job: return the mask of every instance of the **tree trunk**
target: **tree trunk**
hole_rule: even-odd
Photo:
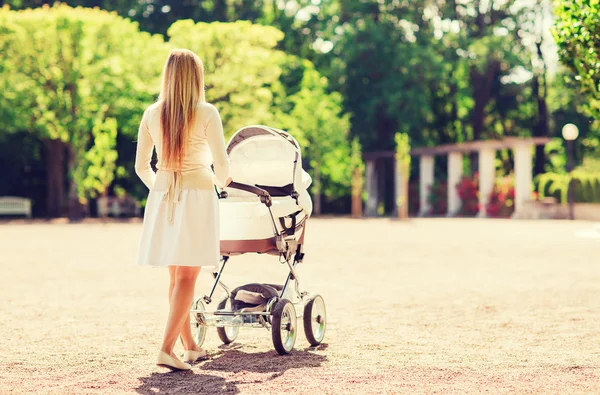
[[[396,199],[395,192],[394,188],[389,187],[395,185],[395,179],[394,181],[395,174],[394,161],[387,158],[381,161],[381,167],[383,176],[379,185],[380,189],[380,196],[383,196],[384,200],[383,199],[384,212],[386,215],[391,214],[395,214],[396,210]]]
[[[473,133],[473,140],[477,141],[481,139],[483,133],[485,117],[485,110],[490,100],[493,85],[498,73],[500,64],[495,60],[490,60],[482,74],[473,66],[471,70],[471,78],[470,78],[473,89],[474,108],[472,121]]]
[[[213,2],[213,15],[216,21],[223,22],[227,22],[228,20],[228,6],[226,0],[217,0]]]
[[[320,165],[318,162],[314,169],[314,206],[313,211],[315,215],[321,215],[321,188],[320,169]]]
[[[536,100],[538,113],[537,120],[534,130],[534,136],[539,137],[545,137],[549,136],[549,130],[548,109],[546,100],[547,94],[547,86],[545,62],[541,48],[541,40],[536,43],[539,57],[542,61],[544,66],[541,73],[534,75],[533,82],[533,94]],[[535,176],[545,172],[545,154],[544,145],[539,146],[536,146],[534,167],[533,171]]]
[[[534,130],[534,136],[538,137],[547,136],[549,132],[547,110],[547,106],[545,98],[544,89],[540,90],[539,76],[534,76],[533,81],[533,93],[536,100],[538,113],[537,120]],[[545,162],[545,156],[544,145],[536,146],[535,153],[534,172],[534,176],[544,172]]]
[[[63,215],[64,191],[64,161],[65,147],[63,142],[59,140],[44,139],[45,151],[46,175],[46,215],[49,217],[59,217]]]
[[[485,108],[487,104],[488,99],[485,93],[481,87],[479,88],[475,88],[475,92],[474,99],[475,103],[474,108],[472,123],[473,133],[473,140],[476,141],[481,140],[484,125],[485,113]]]
[[[362,173],[359,168],[355,168],[353,172],[352,187],[352,208],[351,212],[353,218],[359,218],[363,216],[362,209],[362,204],[363,182],[363,177]]]
[[[456,98],[457,94],[457,84],[452,83],[450,87],[450,92],[449,99],[451,102],[451,109],[450,120],[451,124],[450,129],[451,134],[450,139],[457,142],[458,136],[458,122],[459,118],[458,113],[458,102]],[[453,71],[450,75],[450,80],[454,77]],[[464,132],[463,135],[464,138]]]
[[[470,71],[470,79],[473,90],[474,108],[472,118],[473,140],[476,141],[481,140],[483,133],[485,117],[485,110],[490,100],[494,81],[496,78],[499,70],[500,64],[497,60],[490,60],[482,74],[473,65]],[[478,157],[477,152],[471,153],[472,169],[474,172],[478,172]]]
[[[72,146],[68,144],[68,167],[69,181],[68,204],[68,216],[70,221],[75,221],[80,220],[83,216],[83,206],[80,204],[77,191],[77,185],[74,178],[75,162],[75,153]]]

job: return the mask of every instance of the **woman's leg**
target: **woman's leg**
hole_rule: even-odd
[[[171,300],[171,296],[176,282],[176,277],[175,277],[177,266],[168,266],[170,278],[169,289],[168,297],[169,299],[169,304]]]
[[[183,344],[185,350],[189,350],[200,351],[200,348],[193,339],[190,322],[190,315],[188,314],[184,323],[181,330],[181,336]],[[169,288],[169,294],[168,292],[169,302],[171,299],[172,293],[176,283],[176,272],[177,266],[169,266],[170,281]]]
[[[182,327],[184,323],[188,322],[188,332],[189,330],[189,311],[193,300],[195,284],[198,275],[200,271],[200,267],[196,267],[176,266],[174,272],[175,281],[172,289],[170,299],[170,309],[161,350],[166,353],[175,356],[172,352],[176,341],[182,331]],[[171,275],[173,269],[169,268]]]

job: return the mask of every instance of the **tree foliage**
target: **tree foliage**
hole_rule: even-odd
[[[352,136],[358,136],[367,151],[393,149],[395,132],[408,133],[416,146],[455,142],[484,138],[494,138],[506,133],[514,135],[531,133],[527,118],[511,123],[511,117],[519,113],[523,101],[531,100],[526,94],[524,81],[512,78],[515,73],[527,67],[530,55],[522,40],[525,23],[529,17],[515,1],[495,2],[465,2],[419,0],[409,2],[387,1],[374,2],[352,1],[323,1],[317,6],[300,1],[296,8],[298,13],[315,8],[308,17],[289,25],[292,32],[303,34],[308,46],[313,49],[312,60],[330,80],[332,89],[340,91],[344,97],[344,109],[351,114]]]
[[[598,81],[599,4],[595,1],[567,0],[557,3],[555,35],[562,60],[569,70],[560,68],[554,77],[549,71],[547,29],[543,22],[550,18],[548,0],[535,0],[530,7],[518,0],[489,1],[414,0],[409,1],[315,0],[191,0],[183,2],[167,0],[65,0],[69,6],[100,7],[96,9],[42,6],[51,0],[0,0],[14,9],[37,8],[25,11],[0,10],[0,137],[8,145],[25,134],[49,174],[47,185],[67,185],[57,174],[69,168],[70,194],[85,198],[109,191],[125,190],[141,199],[145,191],[133,174],[134,140],[142,109],[154,100],[159,88],[158,76],[170,47],[185,47],[196,51],[205,62],[208,99],[221,110],[227,137],[244,125],[261,123],[289,129],[303,145],[306,165],[315,180],[311,191],[328,202],[349,196],[353,169],[362,167],[361,151],[394,150],[398,132],[409,138],[413,147],[510,136],[560,136],[560,129],[565,122],[575,122],[581,130],[575,158],[588,158],[600,150],[598,119]],[[536,173],[548,169],[561,171],[564,151],[557,142],[536,151]],[[513,169],[511,152],[500,153],[505,170]],[[31,163],[15,153],[14,163]]]
[[[170,47],[185,47],[197,52],[204,61],[206,73],[207,100],[219,107],[227,136],[249,124],[264,124],[289,127],[293,134],[307,146],[305,154],[310,171],[326,182],[317,192],[333,199],[347,194],[350,188],[351,170],[360,165],[360,146],[348,141],[348,116],[343,115],[341,95],[329,92],[327,82],[308,61],[287,54],[276,48],[284,34],[277,29],[244,21],[229,23],[195,23],[190,20],[177,21],[168,31],[170,42],[166,45],[161,38],[138,31],[135,23],[103,11],[59,6],[21,11],[2,10],[0,27],[4,33],[0,42],[6,56],[1,63],[0,83],[5,88],[0,96],[3,119],[8,120],[9,130],[24,130],[49,144],[48,157],[62,151],[67,156],[56,155],[53,173],[60,173],[63,165],[69,167],[70,193],[84,199],[104,192],[110,184],[115,191],[125,189],[141,198],[144,194],[133,180],[134,141],[141,112],[158,94],[160,71]],[[48,185],[64,185],[59,176],[48,181]]]
[[[549,196],[556,198],[558,202],[566,205],[568,201],[569,188],[573,188],[575,202],[580,203],[600,203],[600,173],[586,172],[576,170],[569,174],[544,173],[536,177],[537,188],[539,197],[542,198]]]
[[[274,109],[274,95],[282,89],[279,81],[282,71],[281,66],[285,58],[285,54],[275,49],[277,42],[283,38],[283,33],[275,28],[253,24],[246,21],[227,23],[214,22],[209,24],[201,22],[195,23],[188,19],[174,23],[168,30],[171,45],[190,49],[198,54],[203,61],[205,69],[206,99],[219,109],[227,137],[238,129],[249,124],[274,124],[277,115]]]
[[[314,180],[312,190],[315,195],[323,194],[332,200],[349,193],[352,170],[357,165],[356,152],[360,155],[360,148],[355,145],[353,157],[352,146],[348,139],[349,126],[348,116],[343,114],[342,98],[339,93],[330,93],[327,79],[322,76],[310,62],[284,53],[276,48],[284,33],[272,27],[253,24],[247,21],[227,23],[196,23],[186,20],[175,23],[168,31],[171,45],[188,48],[199,54],[205,65],[207,90],[207,101],[215,104],[220,111],[227,137],[243,126],[251,124],[277,125],[290,131],[302,143],[304,156],[308,162],[310,172]]]
[[[7,128],[15,130],[26,130],[43,140],[63,143],[45,155],[62,157],[61,149],[66,151],[71,198],[83,198],[104,192],[113,179],[117,156],[115,145],[118,128],[130,137],[135,134],[137,116],[155,92],[157,77],[167,49],[161,37],[139,31],[135,23],[105,11],[59,5],[15,12],[4,7],[0,12],[0,46],[2,50],[0,84],[3,88],[0,97],[2,108],[9,109],[12,121]]]
[[[292,108],[289,114],[284,118],[287,129],[296,136],[303,147],[303,155],[308,161],[313,178],[312,191],[317,200],[315,204],[315,212],[319,214],[321,194],[331,199],[350,195],[352,175],[355,168],[362,166],[361,151],[360,146],[357,141],[350,143],[348,139],[348,134],[350,129],[349,116],[343,113],[342,98],[338,92],[328,93],[328,81],[316,71],[310,62],[304,60],[304,72],[299,91],[292,95],[287,99]]]
[[[600,2],[596,0],[563,0],[556,3],[555,11],[556,17],[556,24],[554,30],[554,35],[559,48],[559,54],[561,61],[575,73],[575,79],[579,81],[581,89],[586,95],[589,101],[586,108],[597,120],[600,116]]]

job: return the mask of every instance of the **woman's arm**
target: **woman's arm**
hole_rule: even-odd
[[[218,111],[214,106],[210,105],[208,120],[205,124],[205,131],[213,159],[213,165],[215,174],[216,184],[221,187],[225,187],[229,182],[229,159],[226,152],[222,123],[220,115]]]
[[[145,112],[139,127],[135,166],[135,170],[138,176],[149,189],[152,189],[156,178],[156,176],[152,169],[150,164],[152,157],[154,146],[147,124],[147,112]]]

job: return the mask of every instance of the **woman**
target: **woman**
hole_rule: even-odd
[[[216,107],[205,102],[203,66],[198,56],[189,50],[176,49],[171,52],[164,67],[162,87],[159,100],[145,111],[139,129],[135,169],[138,175],[149,189],[143,224],[138,260],[139,265],[168,266],[170,276],[169,299],[170,309],[163,340],[156,364],[175,370],[188,370],[192,367],[187,363],[178,359],[173,352],[175,342],[180,335],[185,349],[184,360],[190,362],[203,357],[206,353],[194,341],[191,333],[189,311],[194,294],[195,282],[202,266],[216,266],[219,259],[219,222],[218,203],[213,184],[225,186],[232,180],[228,178],[229,162],[226,152],[221,119]],[[154,146],[158,157],[156,174],[152,171],[150,163]]]

